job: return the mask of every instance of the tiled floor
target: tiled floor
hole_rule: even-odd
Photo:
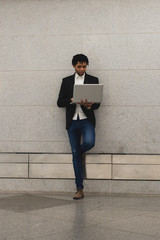
[[[0,240],[60,240],[99,240],[122,240],[160,240],[160,196],[151,196],[107,195],[90,195],[86,194],[84,199],[76,201],[71,199],[73,194],[18,194],[0,193]]]

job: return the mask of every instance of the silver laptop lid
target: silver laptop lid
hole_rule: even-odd
[[[80,102],[82,99],[84,102],[86,98],[88,100],[88,102],[99,103],[102,101],[102,94],[103,88],[103,84],[75,84],[74,86],[73,99],[73,100],[76,104],[76,102]]]

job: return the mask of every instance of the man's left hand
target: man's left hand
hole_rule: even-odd
[[[84,102],[82,99],[80,103],[83,107],[84,105],[87,109],[91,109],[91,107],[93,103],[94,102],[88,102],[88,100],[86,98]]]

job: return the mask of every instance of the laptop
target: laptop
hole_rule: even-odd
[[[103,84],[75,84],[74,86],[73,95],[73,99],[74,103],[81,102],[82,99],[84,102],[86,98],[88,102],[99,103],[102,101]]]

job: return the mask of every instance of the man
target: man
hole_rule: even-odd
[[[82,164],[82,160],[84,156],[84,153],[94,147],[95,143],[95,119],[94,110],[99,108],[100,104],[98,103],[91,103],[86,100],[88,99],[83,99],[80,103],[72,104],[73,100],[73,88],[74,84],[98,84],[98,78],[87,74],[86,72],[87,66],[89,63],[87,56],[80,54],[76,54],[72,60],[72,64],[75,70],[75,74],[67,77],[62,80],[62,82],[57,103],[58,107],[66,107],[66,127],[68,134],[72,151],[74,172],[75,174],[75,180],[77,191],[72,199],[80,199],[84,197],[83,188],[84,188],[83,183]],[[81,145],[81,137],[84,139]]]

